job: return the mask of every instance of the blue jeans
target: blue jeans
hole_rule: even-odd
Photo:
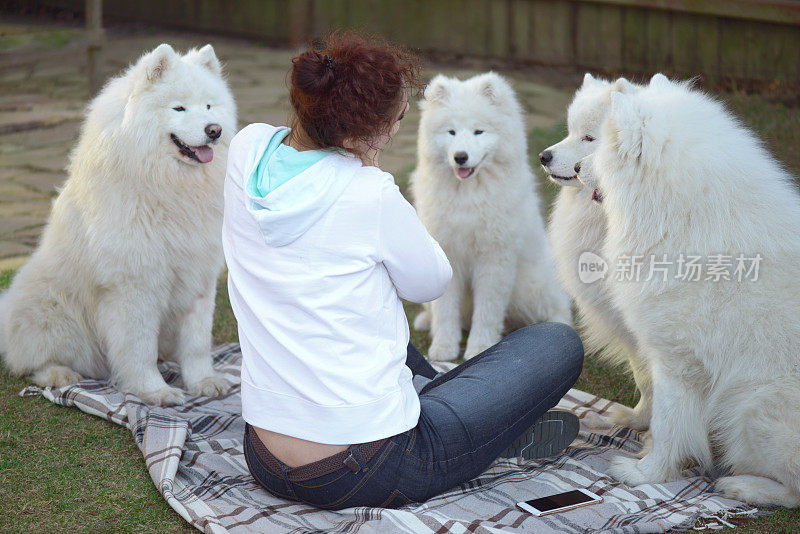
[[[245,431],[244,452],[251,474],[260,485],[274,495],[330,509],[339,509],[357,506],[399,507],[413,501],[424,501],[480,474],[518,437],[540,417],[557,403],[576,381],[581,373],[584,353],[580,338],[571,327],[558,323],[540,323],[517,330],[489,349],[428,383],[420,393],[421,414],[417,426],[406,432],[391,437],[366,461],[356,445],[350,446],[350,463],[324,476],[298,481],[291,480],[293,469],[279,461],[267,451],[254,432]],[[413,373],[433,378],[437,373],[413,346],[409,344],[407,364]]]

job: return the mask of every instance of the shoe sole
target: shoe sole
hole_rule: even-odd
[[[580,424],[579,418],[571,412],[560,410],[551,410],[538,420],[505,450],[501,457],[510,458],[514,457],[526,459],[526,460],[543,458],[557,455],[573,442],[578,435]]]

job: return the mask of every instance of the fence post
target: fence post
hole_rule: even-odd
[[[86,0],[86,29],[89,40],[87,52],[88,87],[91,98],[97,93],[103,82],[103,78],[101,58],[102,49],[105,39],[105,33],[102,27],[102,0]]]
[[[290,0],[290,30],[289,35],[291,47],[298,48],[308,43],[311,37],[313,22],[313,0]]]

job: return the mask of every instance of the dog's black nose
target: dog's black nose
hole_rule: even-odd
[[[575,173],[577,174],[580,172],[581,166],[580,162],[579,162],[575,164],[574,169]]]
[[[553,157],[551,152],[547,150],[545,150],[539,154],[539,158],[542,165],[546,165],[551,161]]]
[[[454,160],[458,165],[462,165],[467,162],[467,161],[469,157],[467,153],[465,152],[457,152],[454,156]]]
[[[210,139],[215,140],[220,137],[222,131],[222,127],[218,124],[208,124],[204,130],[207,135]]]

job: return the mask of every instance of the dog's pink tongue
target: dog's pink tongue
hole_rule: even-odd
[[[191,148],[197,157],[200,162],[205,163],[210,162],[213,158],[213,149],[207,145],[202,146],[192,147]]]
[[[462,167],[458,167],[457,170],[457,175],[461,178],[465,178],[469,176],[471,172],[471,168]]]

